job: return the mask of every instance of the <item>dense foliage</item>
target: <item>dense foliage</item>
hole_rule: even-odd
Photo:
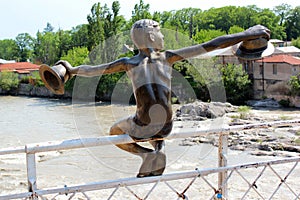
[[[290,91],[292,95],[300,95],[300,80],[299,78],[300,74],[297,76],[291,76],[288,84],[289,84],[290,87]]]
[[[122,55],[133,55],[134,53],[124,52],[123,44],[132,45],[127,32],[135,21],[145,18],[153,19],[160,22],[162,28],[174,31],[165,33],[165,38],[166,48],[179,48],[178,44],[180,39],[180,33],[192,40],[182,40],[181,44],[189,45],[193,43],[201,43],[221,35],[234,33],[242,31],[254,25],[259,24],[265,25],[270,29],[272,33],[271,37],[284,40],[293,40],[294,45],[299,47],[300,29],[300,6],[293,8],[287,4],[276,5],[273,10],[259,8],[253,5],[244,7],[230,6],[205,10],[198,8],[185,8],[178,10],[150,13],[150,6],[141,0],[134,6],[131,19],[127,20],[119,13],[121,4],[117,1],[112,2],[111,7],[97,3],[92,6],[91,11],[87,16],[88,24],[81,24],[75,27],[71,30],[56,30],[49,22],[41,33],[39,30],[34,37],[26,33],[21,33],[14,39],[10,39],[0,40],[0,57],[7,60],[26,61],[30,61],[39,64],[43,63],[52,65],[61,59],[67,60],[74,66],[82,64],[98,64],[114,60]],[[244,91],[248,91],[249,83],[246,81],[247,77],[241,73],[240,67],[229,65],[219,69],[223,77],[220,79],[224,82],[228,99],[239,102],[243,98],[247,96]],[[186,67],[186,62],[179,71],[185,75],[198,94],[205,100],[209,100],[209,95],[207,89],[208,85],[197,75],[193,71],[192,67]],[[101,94],[111,88],[122,74],[102,76],[101,79],[103,84],[99,84],[98,93]],[[235,80],[241,80],[240,88],[236,88]],[[68,88],[72,88],[72,81],[68,84]]]
[[[2,71],[0,74],[0,88],[1,88],[6,91],[12,90],[17,88],[19,83],[19,81],[18,74],[11,72],[6,71]]]

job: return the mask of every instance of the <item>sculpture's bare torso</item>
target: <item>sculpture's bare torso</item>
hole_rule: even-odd
[[[147,57],[143,58],[141,62],[136,65],[129,65],[128,67],[127,74],[132,82],[133,89],[137,105],[136,118],[140,123],[145,125],[152,124],[159,124],[169,122],[171,122],[172,118],[172,109],[170,100],[171,96],[171,77],[172,69],[170,65],[166,61],[164,53],[160,53],[156,55],[156,58],[151,58]]]

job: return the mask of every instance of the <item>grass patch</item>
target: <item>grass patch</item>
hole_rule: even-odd
[[[298,138],[294,140],[294,143],[298,145],[300,145],[300,138]]]
[[[239,114],[239,118],[242,119],[247,119],[249,117],[249,113],[251,109],[249,106],[239,106],[237,110]]]
[[[294,119],[292,117],[284,115],[281,115],[279,118],[282,120],[289,120]]]

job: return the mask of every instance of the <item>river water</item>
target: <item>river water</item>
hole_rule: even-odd
[[[95,137],[107,135],[109,128],[116,120],[134,113],[135,106],[113,105],[106,103],[73,104],[70,100],[66,100],[35,98],[8,96],[0,96],[0,149],[10,147],[23,146],[27,144],[87,137]],[[129,177],[133,177],[137,174],[141,161],[139,158],[120,150],[114,146],[108,146],[78,149],[65,151],[41,153],[37,154],[37,184],[38,188],[50,188],[76,185],[86,183]],[[207,144],[202,144],[190,146],[183,146],[181,139],[166,141],[166,145],[165,149],[167,157],[167,163],[166,173],[185,170],[192,170],[196,168],[209,168],[217,166],[217,148]],[[27,188],[26,167],[25,154],[17,154],[0,156],[0,195],[22,192],[26,192]],[[246,152],[234,151],[229,151],[229,164],[236,164],[242,162],[250,162],[274,159],[271,157],[257,157],[248,155]],[[120,196],[115,199],[135,199],[128,193],[115,194]],[[180,130],[185,126],[178,122],[175,122],[175,129]],[[100,198],[98,193],[93,194],[96,199],[105,199],[103,191]],[[67,197],[59,197],[62,199],[67,199]],[[124,195],[129,197],[119,198]],[[195,189],[195,191],[199,194],[198,189]],[[199,199],[199,195],[198,197],[190,199]]]

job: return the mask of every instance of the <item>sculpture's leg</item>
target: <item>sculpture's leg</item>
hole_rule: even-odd
[[[157,176],[162,174],[164,172],[166,164],[166,156],[163,152],[163,148],[165,143],[163,140],[158,140],[160,141],[150,141],[151,145],[154,147],[156,155],[156,158],[153,160],[152,165],[151,175],[153,176]]]
[[[156,157],[156,153],[154,150],[141,146],[136,143],[129,143],[127,144],[117,144],[116,146],[128,152],[141,157],[143,161],[137,177],[142,177],[151,176],[152,168],[152,164],[154,161]],[[119,135],[128,133],[128,131],[132,128],[130,127],[131,123],[128,123],[128,118],[117,123],[111,127],[110,131],[110,135]]]
[[[116,146],[128,152],[141,156],[140,154],[148,153],[153,152],[153,150],[139,145],[136,143],[127,143],[125,144],[117,144]],[[127,119],[126,119],[117,123],[111,127],[110,131],[110,135],[120,135],[128,133],[131,127],[130,128],[130,124]]]
[[[153,152],[149,153],[145,153],[141,156],[143,160],[143,162],[139,171],[139,173],[137,177],[154,176],[156,176],[160,175],[164,172],[166,164],[166,157],[164,153],[162,152],[161,151],[164,146],[164,141],[162,140],[158,141],[150,141],[150,143],[154,148],[155,149]],[[149,173],[150,171],[150,175]]]
[[[116,146],[126,151],[139,156],[142,158],[142,164],[138,173],[137,177],[156,176],[161,175],[163,172],[165,168],[166,162],[166,158],[165,154],[160,151],[163,149],[164,145],[164,141],[163,140],[160,140],[156,141],[150,141],[150,144],[153,146],[154,150],[141,146],[136,143],[120,144],[116,145]],[[122,120],[118,122],[115,125],[114,124],[110,130],[110,135],[119,135],[129,133],[129,132],[132,128],[132,124],[129,117],[129,119]]]

